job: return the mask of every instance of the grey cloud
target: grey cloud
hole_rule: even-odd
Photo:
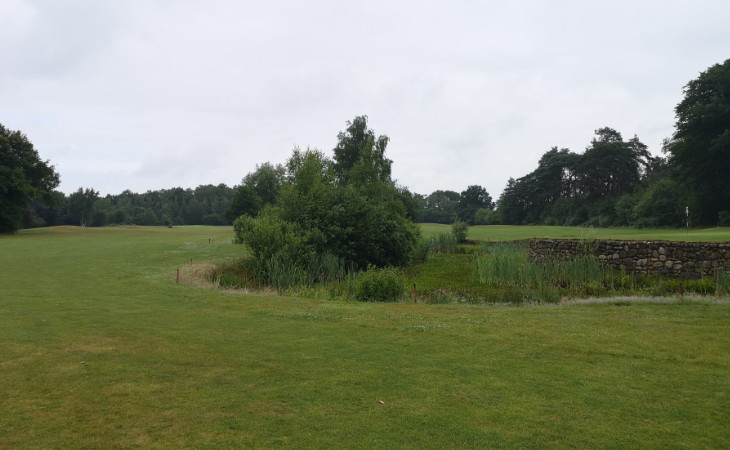
[[[62,173],[62,190],[69,192],[83,184],[109,193],[223,182],[234,185],[259,162],[283,163],[295,145],[331,151],[337,135],[356,114],[367,114],[376,133],[389,135],[395,176],[414,191],[426,194],[437,189],[463,190],[468,184],[482,184],[496,198],[509,177],[518,177],[534,169],[541,154],[555,146],[582,152],[597,127],[612,126],[628,137],[636,134],[657,154],[662,139],[670,135],[682,86],[710,65],[728,58],[730,4],[723,1],[541,1],[376,1],[352,4],[326,0],[307,2],[276,0],[265,2],[155,0],[119,2],[77,1],[67,2],[6,0],[0,23],[0,51],[8,57],[0,67],[0,123],[26,132],[44,157],[52,159]]]

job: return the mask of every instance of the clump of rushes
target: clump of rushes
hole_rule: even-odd
[[[483,252],[474,259],[475,271],[480,283],[501,286],[510,286],[534,289],[549,286],[564,288],[587,286],[601,286],[606,279],[607,271],[594,256],[585,255],[569,260],[546,259],[538,262],[532,262],[528,260],[528,251],[526,243],[499,243],[489,246],[485,246]]]

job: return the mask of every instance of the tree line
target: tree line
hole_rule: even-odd
[[[225,217],[236,190],[224,184],[217,185],[201,185],[193,189],[175,188],[135,193],[127,189],[119,194],[102,196],[92,188],[81,188],[68,195],[55,191],[51,193],[51,202],[44,202],[38,199],[34,200],[23,216],[23,227],[28,228],[43,226],[66,225],[75,225],[99,227],[109,225],[229,225],[233,222]]]
[[[391,161],[384,157],[389,137],[375,135],[367,126],[367,116],[356,117],[339,136],[333,159],[321,155],[322,171],[331,171],[340,186],[363,177],[374,179],[386,177],[408,220],[418,222],[485,224],[519,224],[672,227],[686,225],[688,218],[692,226],[730,225],[730,63],[729,59],[708,69],[684,87],[684,98],[676,107],[675,133],[664,142],[661,156],[652,156],[637,135],[625,140],[619,131],[606,127],[598,129],[583,153],[555,147],[544,153],[533,171],[519,178],[510,178],[496,202],[483,186],[471,185],[463,191],[437,190],[426,196],[413,192],[389,179]],[[0,124],[0,232],[13,232],[20,228],[69,224],[93,226],[116,224],[156,225],[184,225],[188,224],[229,225],[241,215],[255,217],[277,202],[282,189],[297,175],[292,158],[284,165],[265,162],[244,177],[239,186],[201,185],[194,189],[175,188],[137,193],[127,190],[119,194],[102,196],[92,188],[81,188],[68,195],[55,190],[59,183],[59,176],[49,161],[42,160],[23,132],[10,130]],[[307,150],[296,154],[303,162],[314,157]],[[365,155],[358,153],[364,148],[370,149]]]
[[[676,107],[675,133],[663,142],[662,157],[652,157],[636,136],[625,141],[618,131],[608,128],[596,129],[596,136],[582,155],[567,150],[554,148],[543,155],[534,171],[518,179],[511,178],[497,202],[496,222],[508,224],[521,224],[676,227],[688,224],[694,226],[730,226],[730,58],[723,63],[714,65],[684,86],[684,98]]]

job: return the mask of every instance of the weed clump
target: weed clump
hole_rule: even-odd
[[[355,289],[355,298],[360,301],[371,301],[394,302],[401,300],[404,296],[406,291],[405,280],[400,272],[392,268],[379,269],[372,268],[360,274],[356,282]]]
[[[469,225],[465,222],[459,221],[453,223],[451,228],[452,234],[457,243],[460,244],[465,243],[467,238]]]

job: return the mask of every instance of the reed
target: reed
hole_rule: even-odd
[[[601,265],[595,257],[586,255],[570,260],[554,260],[548,259],[537,262],[529,261],[527,245],[523,243],[508,243],[504,242],[484,246],[482,251],[474,259],[474,274],[480,283],[496,286],[506,286],[525,289],[544,291],[552,287],[566,289],[573,291],[600,286],[604,286],[609,278],[609,271]]]

